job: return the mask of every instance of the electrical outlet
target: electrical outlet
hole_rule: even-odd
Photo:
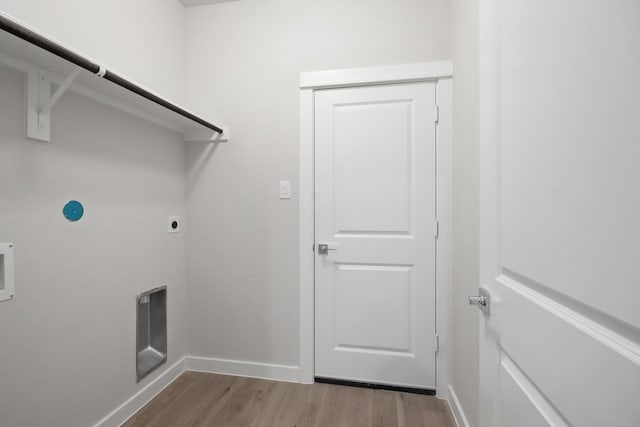
[[[181,228],[180,220],[179,217],[175,216],[173,217],[169,217],[168,220],[168,232],[171,233],[176,233],[180,232]]]

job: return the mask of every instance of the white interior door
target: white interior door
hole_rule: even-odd
[[[329,245],[327,254],[322,254],[316,244],[315,296],[316,308],[315,376],[423,388],[435,388],[435,176],[435,83],[416,83],[324,90],[317,91],[315,101],[316,221],[316,242]]]
[[[538,426],[640,426],[640,130],[640,4],[637,0],[581,1],[481,0],[480,95],[481,181],[481,284],[491,293],[490,316],[480,314],[481,393],[480,425],[485,427]]]

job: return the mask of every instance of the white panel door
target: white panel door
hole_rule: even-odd
[[[315,283],[316,318],[315,376],[423,388],[435,388],[435,184],[435,83],[415,83],[326,90],[317,91],[315,101],[316,222],[316,242],[329,244],[328,254],[321,254],[316,244]]]
[[[637,0],[581,1],[481,0],[480,138],[481,142],[481,283],[491,294],[490,315],[480,315],[480,425],[484,427],[539,426],[640,427],[640,144],[640,4]]]

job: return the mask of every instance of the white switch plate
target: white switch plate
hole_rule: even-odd
[[[280,189],[280,199],[291,199],[291,182],[287,180],[283,180],[285,181],[280,181],[279,187]]]
[[[168,220],[168,232],[171,233],[176,233],[180,232],[181,226],[180,220],[178,216],[173,216],[175,217],[169,217]]]

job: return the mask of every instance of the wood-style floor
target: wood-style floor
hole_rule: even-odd
[[[415,394],[316,383],[311,385],[193,372],[186,372],[124,424],[125,427],[142,426],[174,427],[181,426],[276,426],[280,427],[323,426],[409,426],[456,427],[447,403],[434,397]]]

